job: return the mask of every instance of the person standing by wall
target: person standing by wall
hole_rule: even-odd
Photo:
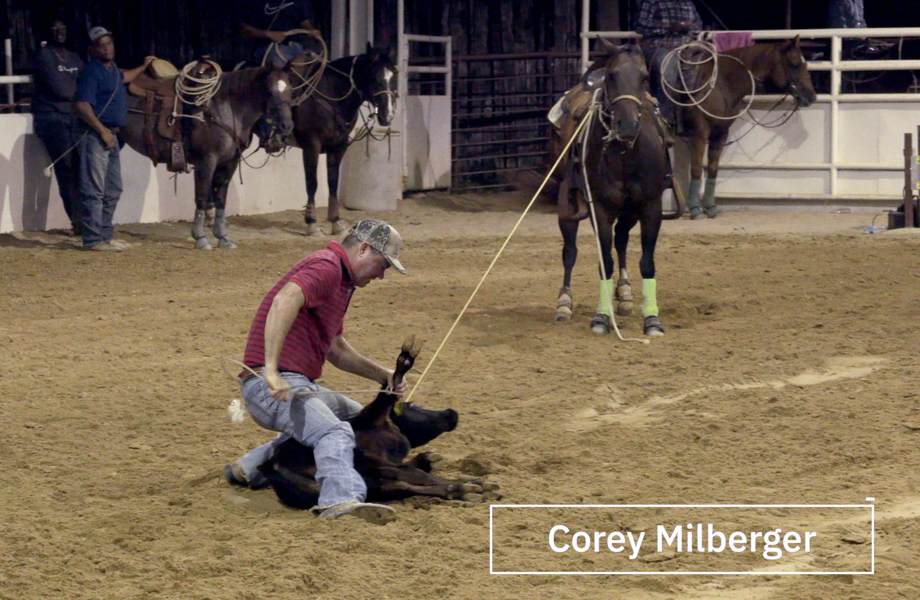
[[[114,61],[115,49],[112,33],[105,28],[97,26],[89,30],[91,60],[80,74],[76,98],[76,111],[81,120],[77,128],[77,135],[81,135],[78,147],[80,151],[79,184],[83,249],[94,251],[123,251],[128,245],[114,238],[112,220],[122,189],[120,162],[120,145],[116,137],[127,121],[127,100],[125,86],[144,70],[155,57],[147,57],[142,66],[121,72]]]
[[[55,19],[50,28],[51,38],[39,48],[34,57],[34,95],[32,105],[34,131],[46,148],[53,164],[64,208],[75,236],[81,234],[81,226],[77,194],[79,158],[75,147],[73,107],[79,73],[84,64],[78,55],[66,48],[67,28],[63,20]]]

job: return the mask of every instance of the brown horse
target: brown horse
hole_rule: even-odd
[[[327,65],[315,90],[294,109],[294,144],[302,149],[308,199],[305,214],[308,235],[324,235],[316,222],[315,207],[315,195],[318,187],[317,168],[320,153],[326,153],[329,194],[327,220],[332,223],[332,235],[339,235],[347,229],[347,222],[340,220],[337,193],[340,163],[350,143],[349,136],[355,125],[361,104],[367,102],[372,104],[376,119],[382,126],[388,126],[394,117],[397,85],[396,68],[386,51],[372,48],[368,45],[366,54],[341,58]]]
[[[567,321],[572,313],[571,273],[577,257],[576,240],[580,216],[572,208],[593,203],[603,262],[599,306],[590,326],[595,333],[609,333],[612,321],[613,270],[614,266],[611,254],[611,229],[615,231],[614,240],[620,270],[616,290],[619,314],[626,315],[632,311],[632,293],[626,267],[626,253],[630,229],[640,222],[642,251],[640,270],[642,276],[644,329],[646,335],[663,335],[664,329],[658,315],[655,274],[654,251],[662,219],[662,194],[669,175],[666,140],[658,119],[654,103],[648,93],[648,72],[642,52],[634,45],[614,47],[608,44],[609,56],[591,69],[598,72],[585,83],[595,89],[597,104],[584,132],[575,141],[568,157],[558,196],[559,226],[563,236],[564,282],[559,294],[556,316],[557,321]],[[576,127],[567,126],[562,129],[569,138]]]
[[[703,62],[691,79],[690,89],[701,87],[695,83],[711,80],[714,67],[718,69],[710,92],[706,95],[707,89],[679,100],[695,105],[683,108],[682,113],[690,139],[691,149],[691,184],[687,203],[691,218],[699,218],[704,210],[713,219],[719,212],[716,206],[715,193],[720,157],[732,123],[745,111],[745,96],[752,93],[752,79],[760,92],[791,94],[796,102],[796,108],[809,106],[815,101],[816,95],[797,36],[793,40],[776,43],[762,43],[727,51],[718,55],[717,65],[712,61]],[[700,191],[702,182],[703,158],[708,144],[707,180],[700,208]]]
[[[288,136],[293,128],[291,101],[290,67],[282,69],[262,68],[245,69],[221,75],[220,86],[215,95],[199,114],[201,118],[183,118],[187,156],[195,169],[195,219],[191,230],[197,249],[212,249],[205,232],[206,211],[211,205],[216,208],[212,229],[220,248],[236,248],[227,232],[225,210],[227,190],[244,151],[250,143],[254,124],[265,115],[269,115],[276,124],[278,135]],[[138,152],[148,157],[144,136],[144,118],[143,99],[131,96],[129,100],[129,112],[126,129],[121,133],[125,141]],[[168,155],[170,140],[157,136],[154,142],[161,156]]]

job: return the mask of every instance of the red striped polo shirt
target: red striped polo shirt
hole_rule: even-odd
[[[263,299],[257,311],[249,333],[244,361],[247,366],[256,368],[264,366],[264,332],[266,319],[275,296],[282,287],[289,282],[297,284],[302,290],[305,302],[286,337],[279,361],[279,371],[299,372],[314,381],[319,378],[334,338],[342,334],[344,317],[354,290],[352,270],[344,249],[339,243],[332,241],[326,249],[314,252],[298,263],[281,278]]]

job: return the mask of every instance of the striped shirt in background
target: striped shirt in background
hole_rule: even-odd
[[[291,269],[281,278],[263,299],[257,311],[250,330],[245,353],[244,364],[254,369],[264,366],[264,332],[266,319],[274,298],[280,289],[289,282],[297,284],[303,292],[305,303],[287,335],[279,361],[279,371],[299,372],[313,381],[321,377],[323,367],[333,340],[343,333],[343,322],[354,288],[351,267],[344,249],[339,243],[332,241],[327,248],[310,254]]]
[[[702,28],[702,21],[694,5],[692,0],[643,0],[635,30],[643,36],[641,43],[644,49],[655,48],[675,48],[696,39],[697,35]],[[688,32],[671,32],[670,27],[682,22],[691,23],[692,30]]]

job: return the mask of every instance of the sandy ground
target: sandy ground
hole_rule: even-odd
[[[735,599],[918,599],[920,419],[917,299],[920,295],[920,237],[908,233],[862,234],[872,216],[804,213],[731,212],[716,220],[665,222],[657,251],[659,303],[667,334],[648,345],[591,335],[588,325],[596,300],[596,269],[589,227],[583,227],[573,286],[577,306],[573,323],[558,326],[552,319],[561,278],[560,241],[552,212],[542,206],[527,217],[412,399],[432,408],[455,407],[461,414],[460,427],[430,445],[447,457],[447,475],[479,470],[500,484],[506,504],[853,504],[876,498],[875,575],[826,576],[490,575],[490,506],[451,500],[396,503],[398,521],[379,528],[354,519],[327,523],[279,506],[271,491],[241,492],[221,481],[215,470],[272,435],[253,424],[231,425],[224,408],[239,392],[221,360],[240,357],[251,317],[263,294],[291,264],[326,242],[305,238],[296,212],[230,220],[239,250],[196,252],[188,238],[188,223],[128,226],[119,235],[136,246],[119,255],[77,252],[68,237],[42,233],[0,236],[3,272],[0,290],[0,395],[0,599],[524,598]],[[389,276],[355,295],[345,332],[355,346],[389,365],[405,336],[417,333],[428,342],[416,368],[423,369],[514,223],[526,200],[518,196],[434,196],[410,198],[387,217],[403,232],[409,277]],[[871,539],[842,514],[823,511],[799,517],[826,540],[820,551],[779,565],[811,571],[865,569]],[[546,520],[514,513],[503,521],[503,555],[511,566],[531,538],[544,536]],[[646,559],[641,570],[719,570],[726,565],[713,556],[679,555],[661,563]],[[653,528],[655,516],[605,509],[594,526],[637,531]],[[367,389],[367,383],[329,368],[323,383],[338,390]],[[596,571],[602,557],[584,556],[558,565]],[[641,334],[641,316],[619,319],[625,336]],[[638,293],[638,244],[632,244],[629,267]],[[744,570],[776,566],[746,559]],[[735,516],[738,527],[763,525]]]

